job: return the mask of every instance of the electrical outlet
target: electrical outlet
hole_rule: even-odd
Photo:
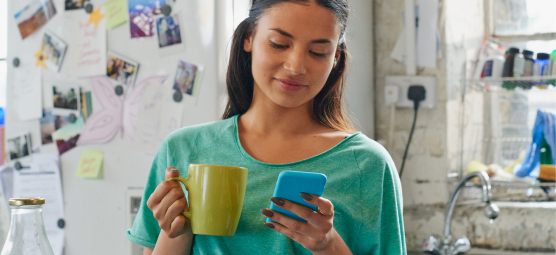
[[[408,99],[408,90],[411,85],[422,85],[425,89],[426,93],[425,100],[420,103],[420,107],[433,108],[435,105],[435,101],[436,97],[435,92],[435,77],[421,76],[388,76],[386,79],[386,87],[391,90],[390,86],[394,86],[398,88],[398,96],[396,106],[401,107],[409,107],[413,108],[414,102]]]

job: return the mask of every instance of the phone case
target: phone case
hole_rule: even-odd
[[[317,206],[308,203],[300,196],[300,192],[302,192],[319,196],[319,197],[323,195],[327,178],[324,174],[320,173],[296,171],[285,170],[279,174],[273,197],[277,197],[297,203],[307,207],[314,211],[318,210]],[[290,211],[283,209],[275,205],[271,201],[270,209],[280,213],[291,218],[304,222],[306,221]],[[267,218],[267,222],[275,222],[272,220]]]

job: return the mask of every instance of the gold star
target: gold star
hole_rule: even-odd
[[[100,13],[101,6],[98,7],[98,8],[90,13],[89,19],[87,23],[87,24],[94,23],[95,25],[95,27],[97,27],[100,20],[106,15]]]
[[[41,66],[45,69],[47,68],[44,62],[45,61],[47,57],[43,55],[43,46],[42,43],[39,52],[35,53],[35,55],[34,55],[36,58],[37,59],[36,66]]]

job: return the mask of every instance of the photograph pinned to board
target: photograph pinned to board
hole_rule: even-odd
[[[180,27],[179,16],[178,14],[173,14],[175,15],[163,16],[156,19],[157,27],[157,32],[159,40],[159,48],[161,48],[177,44],[181,44],[182,42]]]
[[[81,98],[80,104],[81,108],[81,115],[84,119],[85,122],[91,114],[93,110],[92,105],[92,99],[91,92],[89,91],[85,92],[80,92]]]
[[[128,0],[128,8],[131,38],[150,37],[154,36],[155,24],[155,15],[161,14],[161,7],[166,4],[166,0]]]
[[[136,79],[139,67],[139,63],[124,57],[113,52],[109,52],[107,59],[107,76],[111,78],[121,84],[127,85],[128,89],[129,88],[133,87]]]
[[[67,44],[58,37],[49,31],[45,31],[42,42],[41,47],[42,56],[45,58],[44,61],[45,64],[48,69],[58,72],[60,70],[67,48]]]
[[[83,9],[87,6],[86,5],[90,3],[90,0],[65,0],[65,10],[74,10]]]
[[[22,160],[30,158],[31,150],[32,147],[31,142],[31,138],[30,133],[21,133],[9,137],[7,140],[8,150],[10,160],[16,160],[14,159]]]
[[[80,115],[80,103],[79,86],[75,86],[71,85],[57,83],[52,86],[52,97],[53,107],[52,112],[54,115],[67,116],[73,114],[77,117],[81,116]]]
[[[52,0],[32,0],[28,5],[14,15],[15,20],[18,26],[22,39],[26,38],[40,28],[51,19],[56,13],[56,9],[54,4]]]
[[[57,130],[65,126],[70,123],[69,118],[66,116],[52,115],[52,108],[43,109],[43,116],[40,120],[41,141],[42,145],[50,144],[53,143],[52,133]]]
[[[58,149],[60,155],[75,147],[80,136],[82,132],[84,124],[83,118],[79,117],[74,123],[68,123],[63,127],[55,131],[51,134],[52,138],[56,145]]]
[[[199,86],[201,74],[203,67],[196,65],[183,61],[179,60],[174,80],[174,84],[173,88],[183,93],[193,96],[195,96]]]

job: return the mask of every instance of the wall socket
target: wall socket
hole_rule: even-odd
[[[408,90],[411,85],[421,85],[425,88],[426,92],[425,100],[420,103],[420,107],[433,108],[435,105],[436,98],[435,89],[435,85],[436,81],[435,77],[421,76],[389,76],[386,78],[385,97],[386,105],[390,105],[395,103],[399,107],[409,107],[413,108],[414,102],[408,99]],[[395,100],[395,94],[397,94],[397,100]]]

